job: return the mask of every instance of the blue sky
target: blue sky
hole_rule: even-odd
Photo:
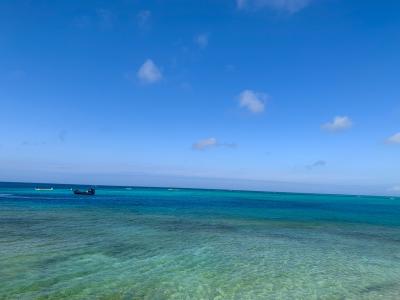
[[[135,0],[103,1],[53,1],[5,0],[0,3],[0,180],[100,183],[104,184],[240,188],[308,191],[395,194],[400,192],[400,93],[399,89],[400,51],[400,1],[294,0],[145,1]]]

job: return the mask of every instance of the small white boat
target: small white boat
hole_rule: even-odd
[[[38,191],[52,191],[55,189],[53,187],[49,188],[42,188],[36,187],[35,190]]]

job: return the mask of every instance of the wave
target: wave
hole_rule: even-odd
[[[0,194],[0,197],[8,198],[9,197],[14,195],[12,194]]]
[[[0,194],[0,198],[17,199],[23,199],[42,200],[70,200],[75,198],[73,197],[68,196],[64,197],[56,196],[51,196],[45,197],[41,195],[26,195],[8,194]]]

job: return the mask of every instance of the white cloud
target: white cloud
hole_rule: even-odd
[[[238,9],[244,9],[249,7],[254,8],[260,8],[265,7],[270,8],[281,11],[285,11],[289,13],[295,13],[301,10],[310,4],[314,0],[236,0],[236,2]]]
[[[195,37],[194,41],[199,47],[204,49],[205,48],[208,46],[209,38],[208,34],[204,33],[202,34],[200,34]]]
[[[217,139],[212,137],[211,137],[209,138],[208,138],[201,140],[198,141],[192,145],[192,148],[198,150],[204,150],[208,148],[214,147],[218,145]]]
[[[148,83],[154,83],[162,79],[162,74],[160,70],[151,59],[147,59],[140,68],[137,73],[138,78],[143,82]]]
[[[345,116],[337,116],[331,121],[333,122],[329,122],[322,125],[322,128],[329,131],[333,131],[332,132],[345,130],[351,128],[353,124],[351,119],[349,117]]]
[[[246,108],[248,110],[253,113],[261,113],[264,111],[265,107],[265,103],[268,99],[268,95],[264,93],[261,93],[250,90],[244,90],[239,96],[239,103],[240,107]]]
[[[203,139],[198,141],[192,145],[192,148],[196,150],[204,150],[209,148],[218,147],[222,147],[235,148],[237,144],[233,143],[224,143],[218,142],[218,140],[216,138],[212,137],[209,138]]]
[[[400,144],[400,132],[397,133],[393,135],[388,138],[387,138],[386,142],[390,144]]]
[[[137,17],[138,23],[141,28],[142,26],[142,28],[147,26],[150,20],[152,14],[151,11],[147,10],[142,10],[138,13]]]

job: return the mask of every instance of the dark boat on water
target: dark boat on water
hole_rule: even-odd
[[[78,189],[77,189],[72,192],[76,195],[95,195],[95,189],[93,188],[91,188],[85,191],[82,191]]]

